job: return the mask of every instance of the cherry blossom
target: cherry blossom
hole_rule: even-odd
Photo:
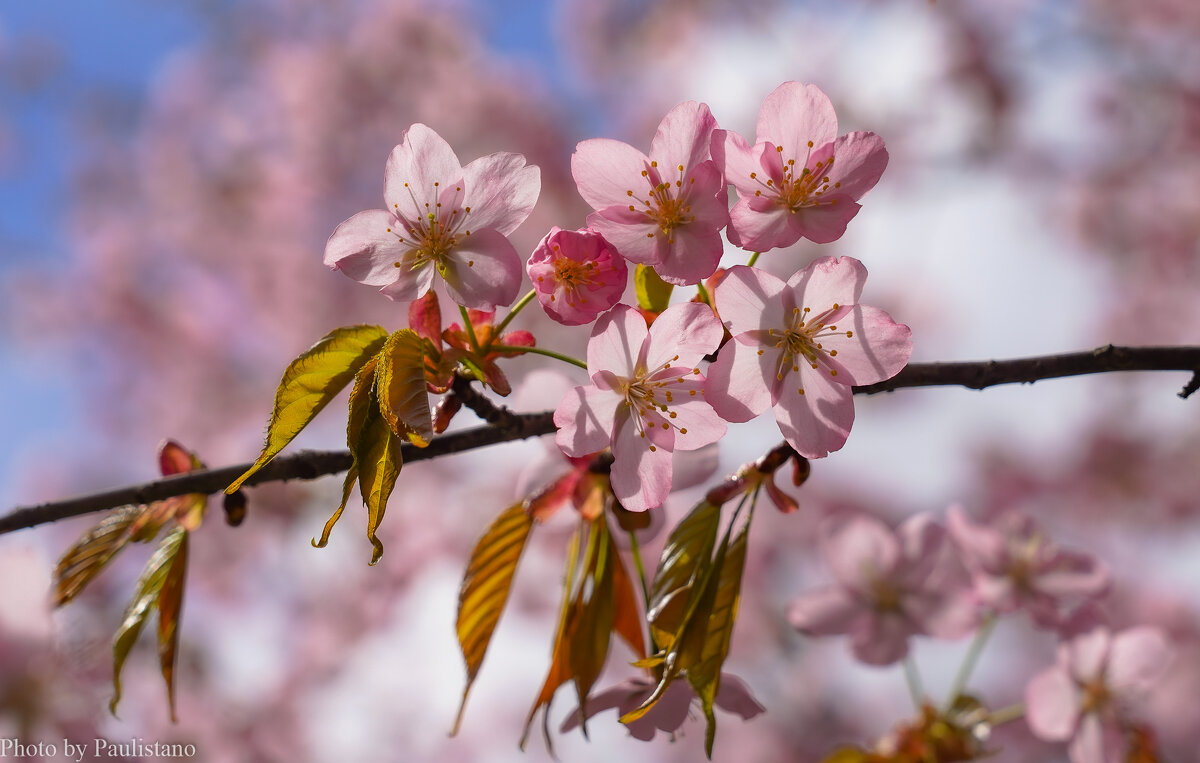
[[[965,634],[973,624],[973,612],[960,581],[961,568],[944,531],[928,514],[916,514],[894,531],[874,516],[858,514],[824,528],[823,553],[836,579],[835,586],[804,595],[792,603],[788,621],[801,632],[811,635],[849,635],[854,656],[866,664],[887,665],[906,657],[909,637],[922,634],[952,639]]]
[[[529,259],[527,270],[542,307],[551,318],[565,325],[579,325],[593,321],[599,313],[606,311],[618,302],[627,284],[628,271],[624,260],[600,234],[588,229],[573,231],[563,230],[555,226],[541,241]]]
[[[729,422],[745,422],[773,406],[781,432],[797,452],[808,458],[820,458],[844,445],[854,420],[852,385],[870,384],[888,379],[905,367],[912,350],[909,327],[894,322],[885,311],[857,304],[867,275],[865,267],[854,258],[819,258],[785,282],[763,271],[743,266],[732,267],[714,291],[715,306],[734,340],[726,343],[709,372],[708,399],[720,416]]]
[[[976,596],[983,605],[1000,614],[1021,610],[1027,611],[1038,625],[1049,628],[1061,627],[1069,617],[1068,606],[1081,604],[1106,592],[1110,583],[1106,565],[1090,555],[1063,550],[1047,536],[1033,519],[1019,511],[1007,511],[989,525],[974,524],[959,506],[949,509],[947,526],[961,553],[961,557],[972,574]]]
[[[1072,763],[1119,763],[1126,760],[1125,754],[1132,740],[1125,738],[1134,712],[1164,673],[1170,658],[1170,648],[1164,634],[1157,628],[1141,626],[1114,634],[1100,626],[1059,646],[1056,664],[1034,677],[1026,688],[1027,718],[1030,728],[1037,737],[1051,741],[1070,741],[1068,750]]]
[[[722,130],[715,131],[711,150],[727,181],[737,189],[740,199],[731,211],[730,242],[754,252],[789,246],[804,237],[821,244],[839,239],[861,206],[856,201],[878,182],[889,160],[882,139],[870,132],[854,132],[837,137],[837,118],[828,96],[816,86],[787,81],[766,97],[758,117],[756,143],[752,145],[738,133]]]
[[[482,157],[463,167],[447,142],[427,126],[419,123],[412,125],[389,157],[385,170],[384,200],[389,209],[362,211],[340,224],[326,243],[324,264],[362,283],[379,287],[384,296],[397,301],[411,301],[427,293],[440,275],[452,300],[465,307],[486,310],[514,301],[521,281],[520,257],[507,237],[529,216],[540,192],[540,174],[537,166],[527,166],[523,155],[501,152]]]
[[[603,235],[629,261],[653,267],[663,280],[678,285],[693,285],[714,273],[724,248],[720,231],[729,221],[726,185],[719,168],[710,157],[710,142],[717,124],[706,104],[690,101],[674,107],[663,120],[651,144],[649,157],[626,143],[606,138],[581,141],[572,157],[572,172],[582,197],[597,211],[587,217],[588,226]]]
[[[626,510],[644,511],[661,505],[672,488],[672,452],[696,450],[721,438],[727,428],[704,399],[704,378],[697,364],[718,347],[723,334],[721,325],[706,304],[685,302],[666,309],[649,328],[638,310],[621,304],[595,322],[587,350],[587,363],[592,385],[576,387],[562,399],[554,415],[557,443],[566,455],[579,458],[611,446],[614,460],[611,470],[613,492]]]

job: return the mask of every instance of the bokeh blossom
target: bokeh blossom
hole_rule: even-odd
[[[801,596],[790,607],[789,622],[801,632],[811,635],[849,635],[854,656],[866,664],[889,665],[908,655],[910,637],[919,634],[953,639],[965,634],[973,624],[974,615],[961,580],[961,567],[944,530],[927,514],[917,514],[906,521],[895,531],[873,516],[862,514],[826,526],[823,551],[837,582],[831,587]]]
[[[816,86],[787,81],[766,97],[758,118],[756,143],[752,145],[736,132],[720,130],[715,133],[712,151],[728,182],[737,189],[740,199],[731,211],[729,241],[748,250],[760,251],[789,246],[803,237],[820,244],[838,240],[860,208],[857,200],[877,183],[887,165],[888,155],[881,138],[871,132],[854,132],[837,137],[838,120],[828,96]]]
[[[1129,735],[1136,710],[1167,669],[1171,651],[1165,635],[1157,628],[1142,626],[1113,634],[1105,627],[1096,628],[1060,645],[1056,664],[1035,676],[1026,689],[1027,719],[1033,734],[1047,741],[1070,741],[1069,753],[1072,763],[1122,763],[1133,740]]]
[[[588,226],[602,234],[628,260],[651,267],[667,282],[679,285],[695,284],[714,273],[724,247],[720,231],[729,221],[726,186],[720,170],[710,156],[710,142],[717,124],[707,105],[689,101],[675,107],[664,118],[651,144],[649,157],[626,143],[609,139],[593,139],[580,142],[572,159],[572,172],[582,197],[597,211],[587,217]]]
[[[384,198],[387,209],[362,211],[340,224],[326,243],[325,264],[364,284],[381,287],[381,292],[390,299],[409,302],[427,293],[439,275],[453,301],[468,308],[487,310],[514,301],[521,281],[520,257],[508,237],[528,216],[536,203],[540,188],[539,168],[526,165],[523,155],[503,152],[481,157],[463,167],[448,143],[429,127],[419,123],[411,126],[386,163]]]
[[[909,327],[895,323],[885,311],[857,304],[868,272],[858,260],[847,258],[820,258],[785,282],[761,270],[740,266],[732,267],[715,289],[714,298],[719,314],[732,335],[709,370],[708,399],[720,416],[730,422],[746,422],[772,406],[784,437],[800,455],[819,458],[844,446],[854,420],[852,386],[880,382],[898,373],[907,362],[912,350]]]
[[[541,241],[529,259],[527,270],[540,303],[550,317],[565,325],[579,325],[593,321],[600,313],[609,309],[618,302],[627,284],[628,270],[624,260],[601,235],[588,229],[573,231],[560,229],[556,225]]]
[[[579,458],[611,446],[614,459],[611,471],[612,491],[626,510],[644,511],[661,505],[672,488],[672,452],[694,450],[720,439],[727,427],[704,399],[704,380],[697,363],[718,347],[724,331],[707,304],[685,302],[666,309],[648,329],[642,314],[627,305],[619,305],[595,323],[587,349],[587,363],[592,385],[576,387],[564,397],[554,414],[557,443],[566,455]]]

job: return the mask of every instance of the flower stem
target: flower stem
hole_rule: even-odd
[[[946,709],[952,707],[955,701],[964,690],[984,647],[995,629],[998,619],[993,613],[986,617],[969,646],[966,656],[955,677],[946,698]]]
[[[631,548],[636,570],[638,574],[642,589],[646,608],[649,609],[649,591],[643,562],[640,551],[640,547],[634,530],[628,530]]]
[[[1017,720],[1025,715],[1025,707],[1023,703],[1017,703],[992,712],[988,715],[988,721],[993,727]]]
[[[515,346],[499,344],[493,344],[488,348],[492,352],[533,353],[553,358],[576,366],[587,371],[587,364],[583,361],[573,357],[547,349],[536,347]]]
[[[747,267],[753,267],[755,264],[761,253],[756,251],[752,253],[747,263]]]
[[[477,352],[481,349],[471,320],[467,309],[459,304],[459,310],[464,322],[464,324],[472,349]]]
[[[906,682],[914,708],[919,712],[923,709],[925,693],[923,686],[916,664],[911,655],[907,655],[904,659],[903,664]]]
[[[708,291],[702,282],[696,284],[699,295],[702,301],[711,306],[712,306],[712,303],[710,295]]]
[[[518,313],[525,308],[534,297],[536,292],[532,289],[521,297],[519,301],[515,303],[503,320],[492,331],[493,341],[501,335],[504,330]]]

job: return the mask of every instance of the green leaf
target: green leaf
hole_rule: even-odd
[[[635,271],[635,284],[638,303],[641,308],[656,313],[662,313],[668,306],[674,286],[662,280],[652,268],[638,264]]]
[[[534,522],[521,501],[509,507],[494,520],[477,543],[470,557],[460,590],[456,627],[459,644],[466,663],[467,679],[459,709],[451,735],[456,734],[460,725],[469,692],[481,666],[494,631],[506,603],[516,568]]]
[[[169,544],[175,534],[180,536],[177,552],[173,555],[157,600],[157,605],[159,618],[157,638],[162,676],[167,688],[171,720],[176,721],[174,672],[177,654],[179,630],[178,626],[181,613],[188,549],[188,532],[181,527],[166,539]]]
[[[333,527],[339,519],[348,503],[355,483],[359,475],[357,451],[364,424],[371,409],[378,406],[375,394],[375,376],[378,363],[378,355],[368,360],[356,374],[348,403],[347,445],[352,454],[352,463],[345,477],[341,502],[323,528],[320,540],[313,539],[312,543],[314,547],[322,548],[326,546]]]
[[[78,595],[84,588],[132,538],[132,529],[137,518],[146,510],[145,506],[130,505],[116,509],[105,516],[70,548],[59,561],[54,574],[55,582],[54,601],[55,607],[65,605]]]
[[[359,475],[360,494],[367,509],[367,536],[374,548],[370,565],[376,564],[382,556],[383,546],[377,537],[376,532],[383,518],[389,499],[402,466],[401,443],[376,407],[370,407],[357,447],[353,450]]]
[[[110,702],[110,710],[114,715],[121,696],[120,674],[130,651],[152,609],[156,604],[173,566],[174,560],[188,532],[182,528],[178,528],[169,535],[151,557],[138,580],[134,595],[127,607],[113,641],[114,665],[113,679],[114,685],[114,695]]]
[[[432,417],[428,401],[425,372],[425,341],[412,329],[401,329],[391,335],[382,349],[377,375],[377,392],[383,416],[397,437],[405,438],[418,447],[426,447],[433,436]]]
[[[586,702],[592,688],[599,677],[607,657],[614,622],[613,577],[611,558],[615,553],[605,516],[601,516],[590,522],[589,541],[584,563],[585,574],[577,594],[577,617],[571,636],[569,660],[578,699],[582,730],[586,738]]]
[[[720,507],[706,501],[700,503],[672,530],[663,549],[650,591],[647,618],[653,643],[660,649],[670,651],[674,645],[674,639],[685,612],[693,582],[700,578],[710,563],[720,519]]]
[[[379,326],[357,325],[335,329],[302,354],[288,366],[277,390],[263,450],[253,466],[226,489],[225,493],[233,493],[247,479],[275,457],[341,390],[367,361],[380,350],[387,338],[386,330]]]

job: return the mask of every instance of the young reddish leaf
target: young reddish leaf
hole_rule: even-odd
[[[400,441],[377,407],[370,407],[357,446],[353,451],[358,472],[360,493],[368,512],[367,523],[367,536],[374,548],[370,565],[376,564],[382,555],[384,547],[375,534],[383,518],[387,504],[402,466]]]
[[[183,591],[186,572],[188,545],[188,532],[181,527],[168,537],[168,544],[176,534],[180,535],[177,551],[172,557],[157,600],[157,605],[159,618],[157,638],[162,676],[166,684],[170,711],[172,721],[176,721],[174,672],[177,654],[178,640],[178,625],[181,614]]]
[[[436,292],[431,289],[426,295],[410,303],[409,308],[409,327],[420,336],[429,340],[440,350],[441,346],[442,322],[440,308]]]
[[[459,709],[451,735],[456,734],[460,726],[468,695],[484,659],[490,640],[507,601],[515,571],[533,524],[533,519],[525,509],[524,502],[520,502],[503,511],[485,531],[472,552],[460,589],[456,629],[459,643],[466,663],[467,679]]]
[[[225,492],[230,493],[277,455],[356,374],[363,365],[380,350],[387,338],[387,331],[380,326],[358,325],[335,329],[302,354],[288,366],[277,390],[263,450],[251,468],[231,484]]]
[[[161,475],[166,476],[187,472],[205,468],[203,463],[192,453],[174,440],[164,440],[159,446],[158,454]]]
[[[654,313],[662,313],[669,305],[669,300],[674,287],[661,279],[653,269],[644,265],[638,265],[635,270],[635,282],[636,294],[639,307],[646,311]]]
[[[397,437],[405,438],[419,447],[426,447],[434,435],[425,374],[425,341],[411,329],[401,329],[390,336],[383,347],[376,376],[376,389],[383,417]]]
[[[433,430],[435,434],[439,434],[445,431],[453,418],[462,408],[462,400],[457,394],[451,393],[441,398],[435,406],[433,421]]]
[[[135,520],[146,510],[145,506],[131,506],[119,507],[105,516],[70,548],[59,561],[54,574],[55,581],[54,606],[62,606],[71,601],[107,564],[132,538],[132,527]]]
[[[545,522],[559,510],[567,502],[580,478],[579,471],[572,471],[564,475],[525,498],[522,505],[534,521],[541,523]]]
[[[173,564],[174,559],[187,533],[183,528],[178,528],[168,536],[151,557],[137,582],[134,595],[127,607],[113,641],[114,667],[113,677],[114,695],[110,702],[110,710],[114,715],[121,696],[120,674],[126,659],[152,609],[156,604]]]

